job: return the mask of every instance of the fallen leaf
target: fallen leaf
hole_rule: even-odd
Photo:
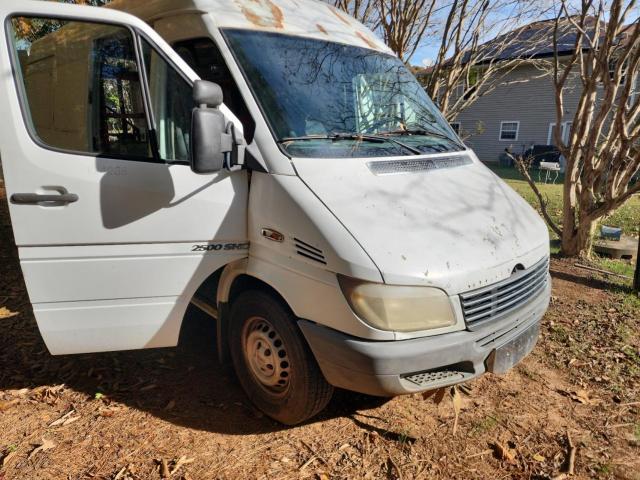
[[[460,391],[468,396],[471,396],[472,392],[472,387],[469,385],[464,383],[462,384],[457,385],[457,387]]]
[[[66,385],[62,384],[61,385],[49,386],[44,386],[38,387],[32,390],[30,398],[37,401],[44,402],[50,405],[55,405],[61,396]]]
[[[103,393],[99,392],[97,392],[94,397],[97,400],[103,399],[106,396]]]
[[[104,408],[99,411],[99,415],[102,417],[108,418],[113,417],[116,412],[116,410],[112,408]]]
[[[315,455],[312,455],[306,462],[299,467],[299,470],[303,470],[316,460],[319,458]]]
[[[165,406],[164,410],[168,411],[173,409],[175,407],[176,403],[176,401],[174,400],[170,400],[166,406]]]
[[[166,478],[170,478],[171,474],[168,467],[167,461],[163,458],[161,460],[161,477],[166,479]]]
[[[10,451],[10,452],[3,456],[0,462],[0,468],[4,468],[7,464],[8,465],[9,460],[17,454],[18,453],[14,450],[15,451]]]
[[[9,394],[15,397],[24,397],[29,393],[30,389],[28,388],[21,388],[23,389],[15,390],[9,390]]]
[[[582,404],[590,404],[595,403],[591,397],[589,391],[582,389],[572,391],[564,391],[563,393],[567,396],[573,400]]]
[[[380,436],[376,431],[373,431],[368,433],[368,438],[370,442],[374,444],[379,440]]]
[[[141,392],[146,391],[157,388],[157,385],[155,384],[150,384],[143,387],[139,390]]]
[[[61,417],[54,421],[49,424],[48,427],[53,427],[57,426],[64,425],[67,420],[75,413],[75,412],[74,408]]]
[[[492,445],[495,454],[498,459],[503,460],[509,463],[515,463],[515,451],[507,446],[504,445],[499,442],[494,442]]]
[[[135,468],[135,464],[129,464],[126,466],[121,468],[113,479],[114,480],[132,480],[140,478],[136,475]],[[91,475],[89,476],[93,477],[96,475]]]
[[[455,386],[451,388],[452,405],[453,404],[455,418],[454,419],[453,431],[453,435],[456,435],[459,417],[462,405],[462,400],[457,388]]]
[[[19,314],[19,312],[13,312],[8,309],[5,307],[0,307],[0,319],[10,318]]]
[[[125,466],[118,472],[114,478],[114,480],[120,480],[127,472],[127,467]]]
[[[77,417],[71,417],[65,420],[62,424],[62,426],[66,426],[71,424],[75,422],[81,418],[80,416],[75,416]]]
[[[28,459],[30,459],[39,452],[42,451],[46,451],[55,448],[56,444],[51,440],[47,439],[43,437],[42,439],[42,443],[32,450],[28,457]]]
[[[532,458],[537,461],[540,462],[545,462],[546,460],[547,459],[543,456],[539,454],[534,454]]]
[[[4,412],[8,410],[19,403],[19,400],[15,399],[13,400],[0,402],[0,412]]]
[[[446,393],[446,389],[444,388],[440,388],[438,389],[427,391],[422,393],[423,399],[426,400],[432,397],[433,397],[433,402],[437,405],[439,405],[443,400]]]
[[[185,456],[181,456],[175,463],[175,465],[172,470],[171,469],[170,475],[172,475],[178,471],[182,466],[192,463],[195,460],[192,458],[188,458]]]

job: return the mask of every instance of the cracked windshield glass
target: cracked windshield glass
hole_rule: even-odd
[[[226,29],[225,35],[276,138],[284,152],[293,157],[373,157],[411,155],[459,151],[465,148],[413,75],[398,58],[373,50],[321,40],[271,33],[244,30]]]

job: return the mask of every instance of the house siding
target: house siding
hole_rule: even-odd
[[[528,64],[517,67],[500,80],[500,85],[490,92],[480,97],[456,117],[455,122],[461,123],[462,135],[466,144],[474,150],[479,158],[485,162],[496,162],[507,147],[515,154],[520,154],[533,144],[547,144],[550,124],[556,122],[555,103],[555,93],[551,74],[543,75],[542,71],[533,65]],[[564,94],[565,110],[564,120],[569,121],[573,118],[580,96],[579,80],[577,76],[571,76]],[[520,122],[517,140],[499,141],[501,122],[512,121]]]

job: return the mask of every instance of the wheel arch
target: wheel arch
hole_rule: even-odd
[[[218,314],[216,329],[216,333],[218,356],[220,363],[228,363],[230,359],[227,338],[228,334],[230,305],[235,298],[243,292],[250,290],[256,290],[264,292],[270,295],[280,302],[284,307],[294,314],[293,310],[282,293],[275,288],[275,287],[259,277],[249,273],[248,262],[246,258],[226,265],[220,275],[217,285],[216,301]]]

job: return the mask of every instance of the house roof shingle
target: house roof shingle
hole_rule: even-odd
[[[498,61],[526,58],[532,59],[549,57],[554,55],[554,40],[555,18],[531,23],[515,29],[499,36],[481,45],[476,52],[467,54],[465,62],[472,61],[479,64]],[[567,55],[573,53],[577,38],[578,31],[568,18],[560,19],[558,37],[558,54]],[[595,33],[595,18],[588,18],[586,24],[590,27],[587,33],[591,38]],[[589,48],[589,38],[583,38],[583,48]]]

